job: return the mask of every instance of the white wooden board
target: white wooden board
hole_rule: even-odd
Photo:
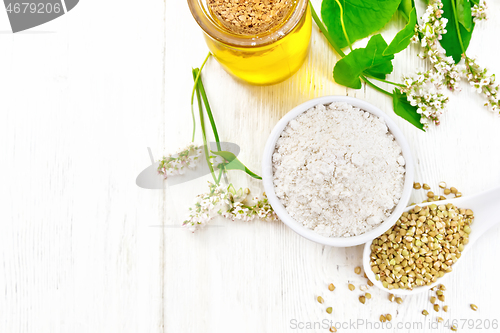
[[[359,320],[378,322],[379,314],[392,313],[392,329],[376,330],[391,332],[448,332],[443,326],[432,330],[427,324],[436,319],[426,295],[407,297],[402,305],[388,302],[387,293],[371,288],[373,298],[364,305],[358,302],[359,290],[349,292],[347,282],[358,286],[366,280],[354,274],[353,268],[361,264],[361,246],[346,249],[325,247],[301,238],[281,223],[214,221],[218,226],[193,234],[176,227],[196,194],[204,192],[208,178],[162,190],[145,190],[135,186],[135,177],[150,164],[146,148],[150,146],[156,158],[189,143],[191,132],[189,101],[192,85],[191,68],[199,66],[209,51],[185,1],[86,1],[63,17],[23,33],[11,35],[6,15],[0,10],[0,87],[3,92],[0,102],[0,177],[1,265],[0,332],[327,332],[323,329],[294,329],[294,323],[320,322],[325,319],[343,323]],[[303,67],[291,79],[270,87],[253,87],[235,81],[211,58],[204,72],[204,81],[222,140],[236,143],[243,149],[239,157],[252,169],[260,172],[261,152],[273,125],[293,107],[309,99],[330,94],[347,95],[363,99],[384,110],[405,132],[416,159],[416,180],[436,187],[442,179],[469,195],[500,184],[500,120],[482,107],[483,100],[466,86],[453,99],[441,125],[422,134],[393,113],[391,100],[370,88],[349,91],[333,82],[331,72],[338,57],[314,26],[310,53]],[[446,303],[451,311],[438,314],[445,319],[483,320],[483,333],[485,321],[500,320],[498,279],[500,268],[491,264],[498,263],[500,228],[496,228],[482,238],[447,282]],[[490,20],[477,26],[469,51],[494,72],[500,74],[498,35],[500,28],[500,3],[489,0]],[[426,64],[416,57],[417,48],[410,48],[397,56],[392,81]],[[237,186],[250,187],[255,194],[262,191],[260,183],[234,172],[229,179]],[[334,310],[329,316],[314,298],[320,294]],[[372,332],[365,326],[339,328],[339,332]],[[392,21],[384,34],[394,35],[402,22]],[[331,281],[338,287],[332,294],[326,288]],[[472,312],[468,303],[478,304],[480,311]],[[426,319],[420,313],[424,308],[433,314]],[[417,192],[413,200],[423,200],[423,192]],[[403,326],[426,322],[423,328]],[[461,332],[470,332],[467,322]]]

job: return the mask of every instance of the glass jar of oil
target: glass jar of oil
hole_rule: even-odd
[[[237,78],[255,85],[268,85],[280,82],[288,78],[298,70],[306,58],[309,47],[312,25],[312,20],[307,0],[290,0],[290,10],[275,24],[265,31],[258,33],[239,33],[229,29],[211,9],[207,4],[207,0],[188,0],[191,11],[197,22],[204,31],[206,42],[211,52],[225,70]]]

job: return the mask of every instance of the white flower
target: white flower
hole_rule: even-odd
[[[202,147],[197,146],[191,143],[187,147],[175,154],[170,155],[165,157],[161,160],[158,168],[158,172],[164,175],[165,179],[169,176],[176,175],[185,174],[185,168],[194,169],[199,159],[199,157],[202,153]]]
[[[474,5],[471,10],[472,14],[472,15],[474,18],[474,22],[478,22],[482,20],[487,20],[487,15],[486,11],[488,7],[487,6],[484,0],[480,0],[479,3]]]
[[[399,88],[401,92],[406,94],[408,102],[413,106],[418,106],[417,112],[421,115],[421,122],[426,129],[429,123],[434,122],[437,126],[440,122],[439,117],[444,113],[449,98],[443,95],[443,86],[440,80],[437,80],[434,70],[432,68],[430,71],[424,72],[418,72],[412,77],[403,77],[404,87]]]
[[[428,58],[433,65],[437,79],[443,80],[447,87],[452,91],[458,91],[459,89],[457,80],[460,76],[460,70],[454,62],[452,58],[445,56],[439,44],[439,41],[446,32],[445,28],[448,21],[446,18],[442,18],[443,8],[442,0],[431,0],[425,13],[422,18],[422,23],[418,25],[417,29],[424,36],[421,41],[421,46],[425,49],[424,53],[418,54],[422,58]]]
[[[183,227],[192,232],[193,232],[204,226],[214,218],[219,215],[232,220],[239,220],[247,222],[251,221],[256,218],[258,218],[270,221],[277,220],[277,216],[272,209],[268,202],[266,197],[260,199],[256,197],[251,200],[247,198],[249,191],[244,191],[243,189],[235,190],[234,186],[231,184],[226,188],[220,185],[216,185],[209,183],[210,192],[197,196],[197,201],[190,211],[188,219],[183,222]]]
[[[476,60],[465,56],[465,68],[464,72],[471,86],[479,93],[484,95],[487,99],[485,106],[489,107],[490,110],[495,113],[500,106],[499,85],[495,83],[495,74],[489,75],[487,69],[482,67],[477,64]]]
[[[225,160],[223,157],[218,155],[215,155],[210,158],[212,165],[217,166],[218,166],[226,161]]]

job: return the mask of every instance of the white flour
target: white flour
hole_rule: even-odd
[[[335,237],[347,237],[362,234],[381,224],[391,213],[402,195],[405,170],[405,163],[401,149],[382,119],[345,103],[333,103],[327,106],[320,104],[298,116],[287,125],[277,142],[273,158],[274,183],[276,194],[290,215],[305,226],[324,236]]]

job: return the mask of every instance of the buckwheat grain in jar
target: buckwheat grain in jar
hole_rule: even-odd
[[[312,20],[307,0],[188,0],[191,11],[197,22],[203,30],[206,42],[211,52],[225,70],[237,78],[252,84],[261,85],[267,85],[280,82],[288,78],[298,70],[307,56],[311,34]]]

